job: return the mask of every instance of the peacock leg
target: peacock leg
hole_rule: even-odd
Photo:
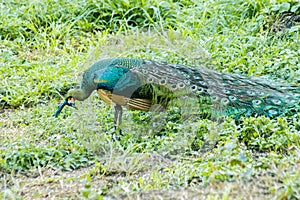
[[[117,126],[120,127],[122,123],[122,108],[119,104],[117,108],[119,112],[118,115],[118,122]],[[121,135],[122,133],[121,132],[121,128],[120,131]]]
[[[114,132],[118,131],[116,130],[119,129],[118,135],[122,135],[120,136],[124,135],[122,133],[122,129],[121,131],[120,126],[122,123],[122,109],[121,105],[118,105],[118,104],[113,108],[115,108],[114,119]],[[117,139],[119,139],[118,136]]]

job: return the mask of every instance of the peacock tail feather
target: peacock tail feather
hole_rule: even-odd
[[[205,108],[213,110],[219,114],[224,114],[238,118],[241,116],[251,116],[264,115],[270,117],[278,116],[284,114],[297,111],[299,106],[300,94],[300,86],[279,85],[273,83],[269,80],[252,77],[248,77],[236,74],[230,74],[222,73],[204,68],[198,68],[181,65],[170,64],[165,62],[149,61],[144,61],[141,66],[132,67],[132,71],[139,74],[145,84],[149,84],[156,85],[157,94],[164,97],[177,98],[186,95],[192,95],[198,98],[199,105],[211,105]],[[167,88],[167,92],[161,89],[162,87]]]

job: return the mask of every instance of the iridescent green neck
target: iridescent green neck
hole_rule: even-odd
[[[82,101],[88,98],[92,92],[93,91],[85,90],[84,90],[80,88],[81,89],[70,89],[67,94],[68,97],[71,96],[75,99],[81,101]]]

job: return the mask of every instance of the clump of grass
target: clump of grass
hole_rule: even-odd
[[[2,26],[0,26],[1,33],[0,38],[13,40],[17,38],[22,38],[31,41],[39,40],[42,35],[47,39],[59,41],[63,44],[66,38],[91,32],[102,31],[116,32],[122,29],[128,29],[133,27],[146,28],[152,26],[175,27],[177,15],[176,11],[180,9],[180,4],[176,2],[151,0],[152,1],[135,1],[131,2],[124,0],[116,2],[100,1],[96,2],[91,0],[85,1],[56,1],[48,0],[43,2],[37,1],[28,1],[18,2],[11,0],[2,4],[1,11],[1,17],[3,20]],[[11,19],[17,19],[12,22]],[[11,15],[12,11],[15,14]],[[187,1],[186,3],[192,4]]]

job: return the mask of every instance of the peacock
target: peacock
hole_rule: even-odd
[[[249,77],[236,74],[223,73],[202,67],[194,67],[158,61],[147,60],[134,58],[116,58],[101,60],[92,65],[83,75],[80,88],[76,89],[70,89],[67,93],[65,101],[59,105],[57,110],[53,116],[57,117],[65,106],[67,105],[77,109],[75,105],[75,100],[83,101],[89,97],[94,90],[96,90],[100,98],[106,103],[114,106],[115,110],[114,117],[114,126],[115,130],[122,124],[122,106],[131,110],[152,111],[162,111],[168,109],[171,101],[183,97],[193,97],[203,110],[209,110],[219,115],[230,116],[236,119],[240,119],[242,115],[246,117],[263,115],[269,117],[275,117],[281,115],[297,113],[298,111],[300,99],[300,87],[295,85],[275,84],[267,79],[255,77]]]

